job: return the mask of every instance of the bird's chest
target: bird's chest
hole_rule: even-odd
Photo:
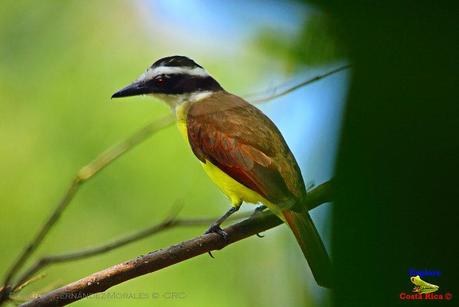
[[[190,102],[186,102],[177,106],[175,110],[176,114],[176,121],[178,129],[183,137],[188,142],[187,128],[187,124],[186,120]]]

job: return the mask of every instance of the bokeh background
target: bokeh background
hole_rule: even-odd
[[[79,168],[109,146],[131,135],[134,131],[169,112],[166,106],[145,96],[110,102],[111,93],[133,80],[157,58],[177,53],[193,57],[231,92],[247,97],[254,93],[273,94],[276,84],[292,85],[350,61],[353,70],[335,75],[260,107],[277,123],[298,160],[306,182],[319,184],[335,175],[335,203],[313,210],[312,215],[334,259],[336,289],[331,293],[316,286],[291,233],[283,226],[265,233],[265,239],[251,238],[215,253],[216,260],[205,255],[112,288],[112,294],[158,293],[158,299],[85,299],[74,305],[235,306],[386,306],[407,305],[399,293],[411,293],[410,269],[440,271],[442,276],[428,281],[440,286],[439,294],[451,293],[452,299],[441,304],[457,305],[457,224],[457,173],[459,74],[457,27],[458,1],[427,2],[411,0],[364,1],[310,0],[315,6],[298,1],[139,1],[27,1],[3,0],[0,11],[0,270],[2,275],[49,214]],[[206,176],[174,127],[161,131],[104,170],[84,186],[35,256],[75,250],[109,241],[162,220],[175,202],[184,203],[182,217],[218,216],[229,204]],[[27,287],[22,295],[46,291],[116,263],[200,234],[206,227],[187,229],[174,229],[102,256],[46,269],[47,277]],[[439,301],[416,301],[416,305],[434,304]],[[178,299],[166,298],[177,292]]]
[[[109,146],[125,138],[146,124],[169,113],[168,107],[150,98],[140,97],[111,101],[111,94],[133,80],[158,58],[176,54],[189,56],[202,65],[229,91],[242,96],[254,97],[273,94],[277,85],[289,86],[346,63],[345,49],[332,39],[330,22],[321,10],[298,1],[214,1],[208,0],[176,1],[22,1],[4,0],[0,12],[0,228],[0,276],[48,216],[78,170]],[[80,249],[109,241],[162,220],[177,201],[184,204],[180,217],[211,217],[221,215],[229,207],[226,199],[210,181],[175,128],[171,127],[158,133],[111,165],[83,186],[73,202],[34,257]],[[293,237],[285,226],[266,232],[263,239],[253,237],[215,253],[216,260],[204,255],[155,273],[124,283],[109,290],[113,293],[158,293],[158,299],[87,299],[77,302],[75,306],[100,306],[105,304],[141,306],[283,306],[328,306],[331,301],[329,292],[317,286]],[[348,74],[343,72],[313,84],[281,98],[260,106],[277,124],[298,160],[305,180],[309,185],[322,183],[332,177]],[[130,258],[201,234],[207,227],[171,230],[101,256],[47,268],[45,278],[30,285],[21,295],[44,292]],[[312,215],[329,250],[331,233],[330,204],[313,210]],[[179,298],[171,299],[168,293],[179,293]]]

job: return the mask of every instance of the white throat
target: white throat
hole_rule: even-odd
[[[206,98],[213,94],[213,92],[211,91],[200,91],[198,92],[189,93],[181,94],[174,94],[176,95],[168,94],[151,94],[155,97],[163,101],[169,105],[172,109],[175,109],[180,106],[187,103],[193,103]]]

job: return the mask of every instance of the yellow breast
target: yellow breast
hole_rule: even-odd
[[[175,111],[176,111],[177,126],[180,132],[186,141],[188,142],[187,130],[186,123],[186,119],[188,107],[187,102],[176,107]]]
[[[231,177],[209,161],[207,159],[205,163],[201,163],[203,167],[207,174],[212,180],[222,191],[230,200],[233,206],[240,206],[243,201],[255,204],[259,203],[263,203],[269,206],[269,202],[256,192],[248,188],[237,181]]]

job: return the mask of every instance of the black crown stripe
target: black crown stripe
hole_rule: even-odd
[[[187,57],[183,56],[168,56],[170,57],[165,57],[158,60],[150,66],[152,67],[150,68],[161,67],[159,66],[172,67],[185,67],[194,68],[198,67],[202,68],[202,67],[191,59]]]

